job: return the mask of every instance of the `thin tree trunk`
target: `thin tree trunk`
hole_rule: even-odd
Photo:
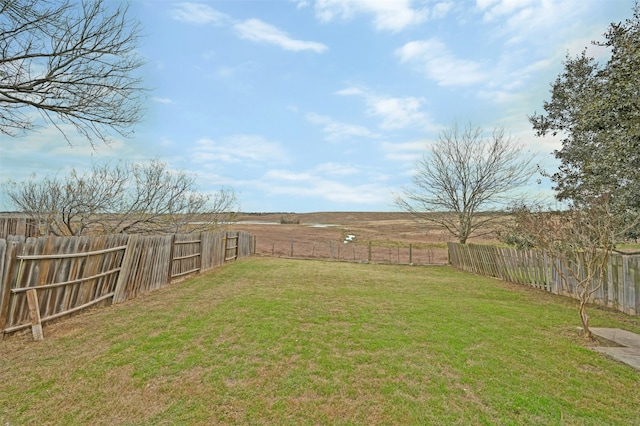
[[[589,318],[586,309],[587,300],[581,300],[580,303],[579,311],[584,331],[584,334],[585,338],[591,339],[592,338],[592,334],[589,327]]]

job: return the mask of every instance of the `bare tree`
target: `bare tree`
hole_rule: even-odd
[[[214,229],[229,222],[237,212],[238,200],[234,191],[229,189],[222,189],[212,197],[198,192],[195,183],[195,178],[183,172],[170,170],[165,163],[155,160],[147,163],[126,163],[95,165],[89,173],[80,174],[74,168],[66,177],[53,176],[39,180],[34,176],[20,183],[10,182],[5,185],[6,194],[16,208],[32,217],[47,234],[60,235],[69,235],[127,233],[178,233]]]
[[[536,170],[532,165],[533,156],[523,157],[522,148],[515,139],[506,133],[504,128],[495,128],[490,137],[485,137],[482,129],[469,124],[462,130],[457,124],[441,132],[431,149],[421,160],[417,162],[412,187],[404,189],[402,194],[396,195],[395,202],[400,209],[412,213],[419,222],[435,224],[445,229],[463,244],[472,236],[478,236],[490,231],[488,225],[497,219],[496,214],[488,214],[514,198],[513,191],[527,183]]]
[[[128,136],[132,125],[140,120],[144,90],[135,72],[143,63],[136,51],[139,39],[139,23],[127,17],[127,6],[114,7],[103,0],[84,0],[78,3],[72,0],[0,0],[0,133],[12,136],[18,136],[37,128],[34,111],[38,111],[43,119],[56,127],[69,143],[67,131],[62,125],[70,125],[93,145],[98,141],[109,143],[109,132],[114,131],[123,136]]]
[[[547,255],[563,284],[564,290],[579,301],[579,313],[585,336],[591,338],[587,308],[595,293],[602,288],[607,278],[608,265],[611,254],[616,250],[615,246],[625,239],[626,232],[638,224],[638,217],[634,221],[613,212],[611,197],[608,193],[604,195],[590,198],[587,202],[579,206],[571,205],[568,209],[560,211],[551,211],[536,207],[519,206],[514,209],[514,224],[512,229],[502,237],[503,241],[515,245],[520,248],[535,249]]]

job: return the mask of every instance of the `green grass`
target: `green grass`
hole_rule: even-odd
[[[117,306],[90,311],[46,327],[44,342],[30,342],[28,336],[14,336],[0,343],[0,425],[199,424],[423,424],[500,425],[536,424],[561,425],[640,425],[640,372],[591,351],[579,334],[575,302],[512,284],[458,272],[448,267],[415,267],[254,258],[241,261]],[[591,308],[592,325],[640,332],[640,319],[613,312]]]

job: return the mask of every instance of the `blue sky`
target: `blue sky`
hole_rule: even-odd
[[[551,152],[560,146],[556,138],[536,138],[526,117],[541,110],[567,52],[576,55],[587,46],[593,56],[605,59],[607,52],[589,45],[591,40],[601,40],[609,24],[631,17],[632,0],[488,0],[466,1],[381,0],[240,0],[185,2],[137,0],[130,3],[130,13],[140,21],[144,35],[139,49],[146,62],[141,72],[150,91],[145,116],[131,139],[115,139],[111,146],[90,147],[87,142],[70,132],[71,147],[52,126],[16,139],[0,135],[0,181],[60,173],[72,167],[83,169],[97,161],[161,159],[172,168],[195,174],[200,190],[207,193],[230,187],[238,193],[243,211],[267,212],[358,211],[394,211],[393,193],[410,184],[415,161],[424,154],[443,128],[470,122],[488,131],[503,125],[531,152],[538,153],[538,162],[551,172],[557,166]],[[528,191],[548,194],[549,182],[533,182]],[[0,209],[7,209],[6,200],[1,200]]]

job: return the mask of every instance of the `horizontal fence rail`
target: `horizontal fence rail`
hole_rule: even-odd
[[[30,238],[11,236],[0,241],[0,340],[4,334],[31,327],[35,339],[42,339],[42,323],[68,315],[88,307],[123,302],[139,295],[162,287],[192,274],[208,270],[230,261],[252,255],[253,237],[247,232],[216,231],[197,234],[182,234],[155,236],[123,235],[68,237],[48,237]]]
[[[538,288],[555,294],[573,297],[577,285],[576,280],[562,270],[561,262],[538,251],[474,244],[448,243],[449,257],[451,265],[468,272],[493,277]],[[609,259],[607,267],[607,278],[602,287],[593,294],[593,302],[632,315],[640,315],[640,256],[612,254]],[[568,279],[563,285],[562,274]]]

